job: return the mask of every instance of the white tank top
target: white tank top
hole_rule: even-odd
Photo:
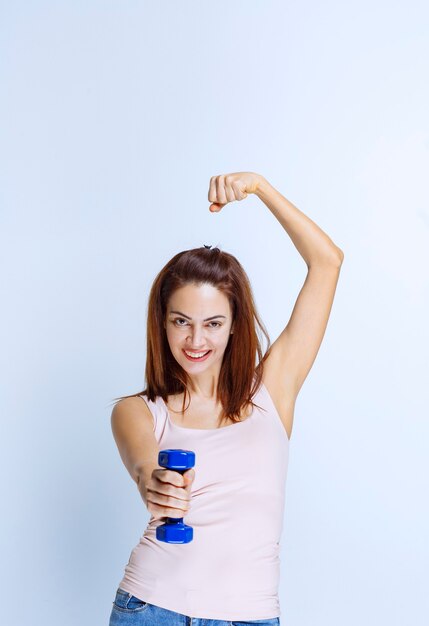
[[[169,544],[155,539],[156,527],[166,520],[151,517],[138,543],[132,551],[119,587],[147,602],[191,617],[230,621],[270,619],[281,615],[278,594],[280,571],[279,553],[284,513],[285,490],[289,455],[289,439],[267,388],[262,383],[252,400],[262,408],[254,407],[253,412],[244,421],[213,429],[192,429],[175,425],[162,398],[157,396],[154,403],[142,395],[154,417],[154,433],[160,449],[178,448],[195,452],[195,478],[192,484],[190,509],[183,519],[185,523],[193,527],[193,540],[186,544]]]

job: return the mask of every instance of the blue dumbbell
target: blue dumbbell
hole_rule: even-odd
[[[156,531],[156,538],[161,541],[177,544],[187,543],[193,540],[193,528],[183,523],[183,517],[179,518],[173,518],[167,517],[167,523],[157,526]],[[195,453],[191,451],[180,449],[167,449],[159,452],[158,459],[158,464],[165,468],[177,471],[182,474],[195,465]]]

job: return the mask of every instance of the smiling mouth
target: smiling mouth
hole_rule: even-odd
[[[191,354],[188,354],[184,349],[183,352],[187,359],[191,361],[195,361],[195,362],[204,360],[208,357],[211,352],[211,350],[209,350],[204,353],[200,356],[196,357]],[[200,354],[202,353],[198,353],[196,354]]]

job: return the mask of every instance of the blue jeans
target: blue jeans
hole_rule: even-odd
[[[255,624],[262,626],[276,626],[280,625],[280,621],[279,617],[265,620],[243,621],[229,621],[192,618],[182,614],[165,609],[141,600],[127,592],[118,587],[110,616],[109,626],[222,626],[249,626]]]

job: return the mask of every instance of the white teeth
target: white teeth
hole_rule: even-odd
[[[193,357],[197,358],[202,356],[206,354],[207,354],[208,350],[207,352],[203,352],[197,353],[189,352],[185,350],[185,353],[190,356]]]

